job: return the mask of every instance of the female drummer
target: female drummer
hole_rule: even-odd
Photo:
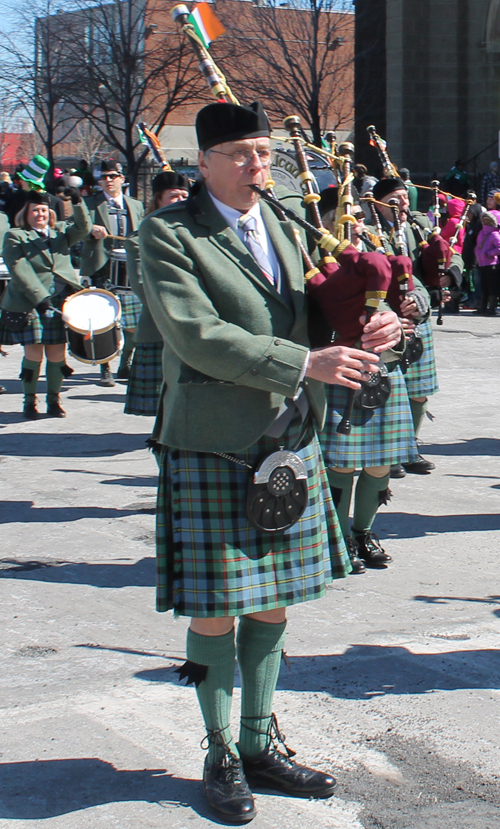
[[[125,413],[146,416],[156,416],[162,381],[162,367],[161,363],[163,346],[162,338],[149,311],[143,287],[139,259],[137,236],[131,235],[124,244],[127,249],[127,269],[132,288],[143,304],[141,315],[134,337],[136,344],[126,396]],[[153,194],[147,214],[188,198],[189,182],[187,176],[171,171],[163,171],[155,176],[152,184]]]
[[[65,331],[60,312],[63,303],[67,296],[82,288],[71,264],[70,247],[88,235],[92,228],[92,222],[78,190],[70,187],[68,191],[74,207],[73,222],[56,222],[55,213],[49,208],[49,194],[32,191],[22,210],[16,215],[16,227],[6,233],[3,250],[3,257],[11,276],[1,306],[4,311],[14,313],[2,315],[2,342],[8,344],[21,343],[25,352],[20,376],[23,382],[25,418],[38,419],[36,391],[44,349],[46,354],[47,414],[54,417],[66,417],[59,401],[59,394],[65,373]]]

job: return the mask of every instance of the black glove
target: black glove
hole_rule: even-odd
[[[38,314],[44,315],[48,310],[52,308],[51,302],[49,298],[47,298],[43,300],[36,306],[36,310],[40,313]]]
[[[69,196],[73,205],[77,205],[81,203],[82,197],[79,189],[74,187],[69,187],[64,189],[64,196]]]

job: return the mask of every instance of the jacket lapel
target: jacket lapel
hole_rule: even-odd
[[[293,224],[289,221],[280,221],[274,211],[268,204],[261,202],[261,209],[265,224],[279,260],[282,273],[282,279],[286,279],[290,290],[296,312],[303,307],[304,283],[304,270],[301,255],[295,237]]]
[[[52,266],[53,262],[53,256],[49,246],[48,246],[46,237],[41,237],[34,229],[30,233],[30,241],[39,251],[42,256],[46,259],[48,263]]]
[[[288,307],[287,303],[276,289],[265,276],[257,264],[254,258],[235,232],[227,224],[225,219],[216,209],[206,189],[202,189],[193,199],[191,211],[199,223],[208,227],[210,240],[220,251],[235,263],[240,270],[279,301]],[[287,279],[290,286],[295,308],[297,301],[297,289],[291,271],[290,262],[294,247],[297,260],[297,250],[294,238],[288,241],[282,238],[282,228],[286,225],[279,222],[273,211],[262,204],[264,220],[281,265],[283,278]]]
[[[124,196],[124,203],[127,209],[130,222],[131,231],[135,231],[138,227],[137,218],[137,214],[134,202],[130,200],[127,196]]]
[[[112,232],[108,210],[106,197],[103,195],[102,201],[97,205],[96,211],[99,215],[102,224],[110,234]]]

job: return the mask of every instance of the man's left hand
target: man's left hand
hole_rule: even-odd
[[[361,341],[363,349],[381,353],[396,346],[401,342],[402,336],[402,331],[400,322],[396,314],[392,311],[385,311],[380,313],[375,313],[364,327]],[[360,318],[360,322],[364,323],[366,318],[364,314]]]

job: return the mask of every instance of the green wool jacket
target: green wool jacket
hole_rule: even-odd
[[[204,186],[195,197],[154,212],[141,223],[139,235],[144,284],[147,302],[164,340],[163,367],[165,385],[154,435],[162,444],[187,450],[238,452],[256,442],[271,425],[286,397],[293,397],[298,391],[301,372],[308,351],[307,320],[302,258],[290,223],[282,221],[267,204],[261,204],[263,217],[280,261],[283,277],[288,281],[293,307],[288,304],[264,276],[250,252],[217,210]],[[325,411],[323,384],[306,378],[304,384],[312,410],[321,427]]]
[[[92,222],[85,204],[74,205],[73,222],[58,222],[50,231],[50,246],[46,245],[46,240],[34,230],[15,228],[7,232],[5,236],[2,255],[12,277],[8,283],[1,307],[7,310],[19,312],[31,311],[43,300],[52,295],[50,290],[56,276],[61,278],[73,288],[80,290],[81,286],[71,262],[70,247],[88,235],[92,226]]]
[[[134,334],[134,341],[137,343],[156,343],[162,341],[162,337],[149,310],[144,290],[143,279],[140,257],[138,234],[136,232],[123,243],[127,251],[127,272],[132,290],[140,300],[142,304],[142,308],[138,324]]]
[[[101,239],[94,239],[90,234],[83,244],[81,263],[81,276],[91,276],[108,262],[111,250],[117,246],[117,241],[109,238]],[[108,234],[112,232],[106,197],[103,192],[89,197],[85,200],[92,220],[92,225],[96,224],[106,227]],[[128,196],[124,196],[124,202],[128,210],[132,232],[137,230],[144,215],[144,208],[141,202]]]

